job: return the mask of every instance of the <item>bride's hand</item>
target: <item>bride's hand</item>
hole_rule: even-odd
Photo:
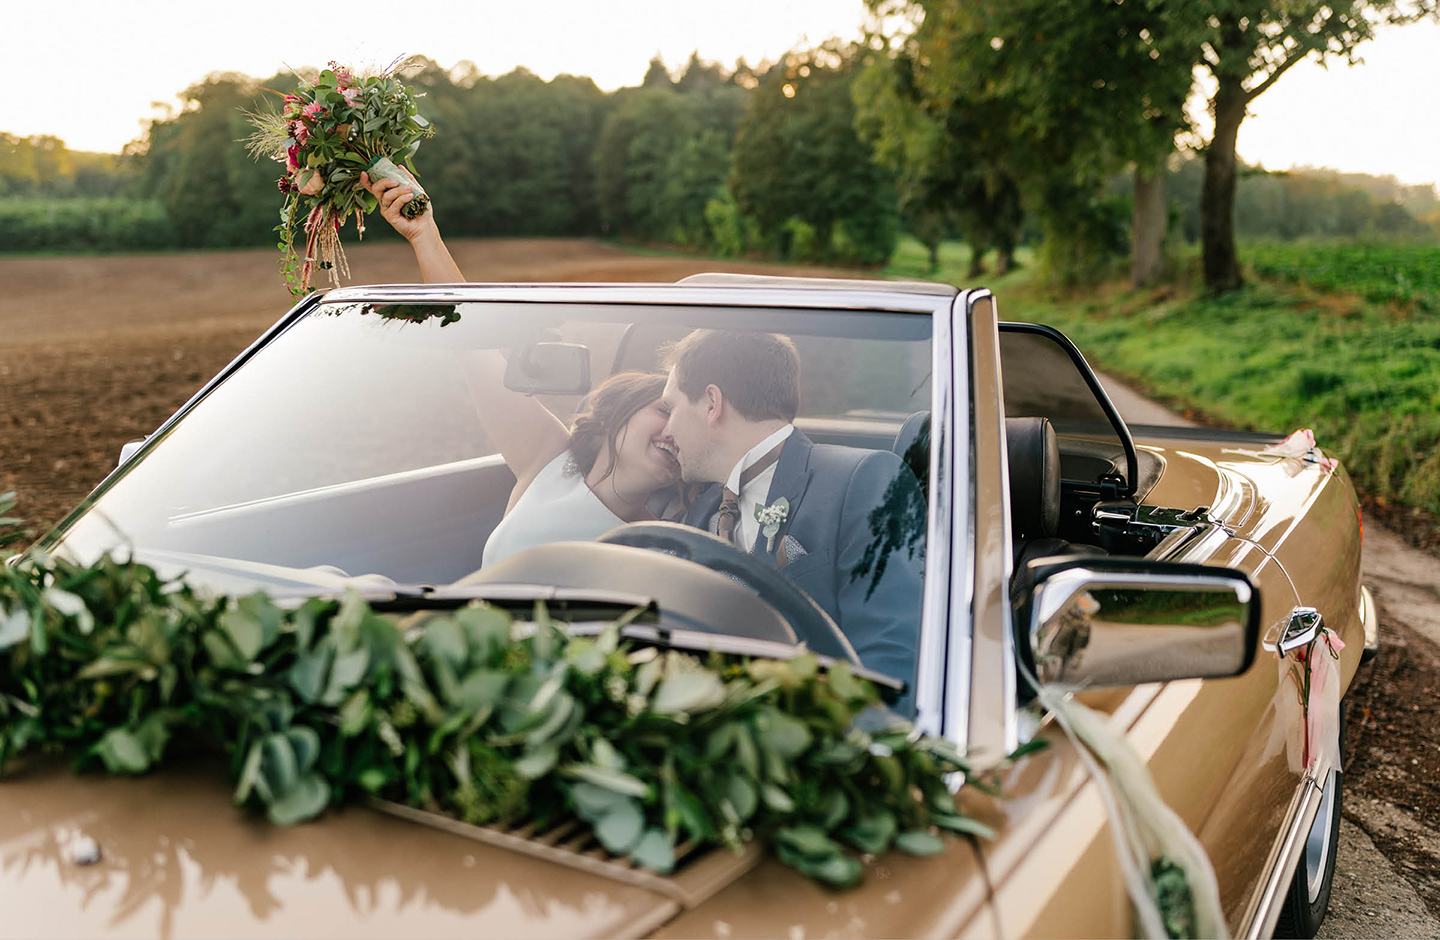
[[[361,182],[369,192],[377,198],[381,214],[403,237],[412,242],[421,236],[437,230],[430,205],[419,217],[412,219],[402,216],[401,207],[413,198],[413,188],[392,179],[374,179],[362,171]]]

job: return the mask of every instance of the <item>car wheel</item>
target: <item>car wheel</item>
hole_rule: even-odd
[[[1343,774],[1338,768],[1331,770],[1325,785],[1321,805],[1305,841],[1303,852],[1284,902],[1274,934],[1275,938],[1313,938],[1318,931],[1327,911],[1333,883],[1341,822]],[[1342,755],[1345,741],[1345,706],[1342,701],[1340,708],[1340,739]]]

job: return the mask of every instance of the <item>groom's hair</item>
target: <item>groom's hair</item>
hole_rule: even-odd
[[[799,409],[800,360],[793,342],[782,334],[748,333],[702,329],[693,331],[669,349],[665,357],[665,368],[674,370],[677,385],[690,401],[696,401],[710,384],[715,385],[741,416],[752,421],[775,419],[793,421]]]

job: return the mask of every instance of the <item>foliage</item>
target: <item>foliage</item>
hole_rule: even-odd
[[[1183,106],[1190,87],[1194,55],[1185,38],[1159,21],[1162,3],[920,0],[872,0],[870,7],[890,33],[877,38],[865,76],[857,86],[864,129],[890,163],[902,163],[902,201],[922,208],[946,203],[933,198],[948,192],[952,207],[968,214],[960,226],[980,250],[993,242],[1006,259],[1019,237],[1021,199],[1041,221],[1048,246],[1043,259],[1057,278],[1068,283],[1093,277],[1118,250],[1101,187],[1109,174],[1133,164],[1146,171],[1161,166],[1186,122]],[[934,231],[934,223],[921,219],[918,228]]]
[[[121,196],[132,184],[136,169],[133,158],[121,155],[72,151],[67,149],[64,142],[52,136],[40,135],[25,138],[0,131],[0,197],[95,198]]]
[[[937,830],[984,835],[987,829],[959,812],[945,780],[965,762],[947,741],[914,735],[907,723],[861,732],[856,719],[877,703],[876,690],[841,664],[823,672],[809,653],[788,661],[709,659],[621,642],[616,623],[595,639],[569,635],[538,603],[529,624],[479,602],[455,611],[418,613],[403,621],[373,611],[358,595],[282,608],[260,594],[233,600],[202,595],[139,564],[104,559],[91,566],[28,559],[0,570],[0,765],[31,749],[75,754],[76,767],[141,774],[187,743],[228,754],[237,803],[263,807],[272,822],[284,825],[308,819],[347,797],[370,794],[480,824],[528,818],[543,825],[571,812],[591,823],[605,848],[658,872],[669,871],[681,842],[737,846],[757,836],[769,839],[782,861],[829,885],[852,885],[864,875],[859,854],[897,849],[924,856],[942,850]]]
[[[364,233],[364,214],[375,209],[378,201],[361,185],[362,172],[410,185],[415,192],[400,212],[408,218],[419,217],[429,205],[428,196],[415,180],[412,158],[422,140],[435,134],[428,120],[419,114],[414,91],[395,78],[399,59],[377,76],[356,75],[334,62],[310,81],[301,81],[292,92],[284,95],[281,111],[252,112],[248,116],[255,129],[247,140],[247,150],[257,159],[270,158],[285,166],[286,175],[276,182],[285,198],[278,227],[281,268],[293,296],[307,293],[315,264],[330,270],[332,283],[339,286],[338,274],[347,269],[337,230],[353,214],[360,235]],[[294,235],[302,217],[306,243],[303,260],[294,252]],[[411,171],[408,175],[397,169],[401,162]]]
[[[738,207],[756,220],[761,233],[783,257],[795,257],[798,249],[820,258],[863,263],[882,263],[894,248],[898,223],[891,173],[875,163],[871,150],[855,132],[855,107],[848,89],[855,65],[834,48],[823,48],[790,56],[763,78],[737,131],[729,184]],[[813,232],[813,242],[796,244],[795,235],[807,237]],[[844,227],[848,238],[836,241],[837,227]]]
[[[1216,297],[1182,295],[1161,299],[1144,292],[1069,301],[1013,290],[1007,296],[1007,316],[1061,328],[1106,370],[1127,377],[1154,396],[1195,408],[1228,425],[1279,433],[1311,426],[1325,452],[1341,458],[1357,484],[1375,497],[1440,512],[1440,347],[1440,321],[1419,306],[1405,311],[1268,282]],[[1421,252],[1405,276],[1419,282],[1434,255]],[[1250,246],[1259,257],[1305,250],[1297,246]],[[1324,262],[1297,261],[1297,267],[1324,270]],[[1319,249],[1318,259],[1341,249]]]
[[[27,250],[82,250],[123,251],[167,248],[175,244],[175,230],[159,201],[116,197],[58,199],[24,198],[0,199],[0,245],[21,247]]]
[[[1356,294],[1372,302],[1393,304],[1403,309],[1440,313],[1440,245],[1422,245],[1343,243],[1287,243],[1259,242],[1246,245],[1246,251],[1252,268],[1257,274],[1313,287],[1326,292]]]

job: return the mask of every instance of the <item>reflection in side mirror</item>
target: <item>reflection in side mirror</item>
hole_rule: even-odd
[[[1258,591],[1242,571],[1208,566],[1089,557],[1037,561],[1031,569],[1034,586],[1026,622],[1029,660],[1040,683],[1068,687],[1123,686],[1176,679],[1229,677],[1243,673],[1253,661],[1258,642],[1260,606]]]
[[[539,342],[522,346],[514,350],[508,359],[504,382],[508,389],[525,394],[582,395],[590,391],[590,367],[589,348],[583,345],[553,342]]]
[[[117,467],[126,463],[144,444],[147,438],[137,438],[123,444],[121,449]]]

